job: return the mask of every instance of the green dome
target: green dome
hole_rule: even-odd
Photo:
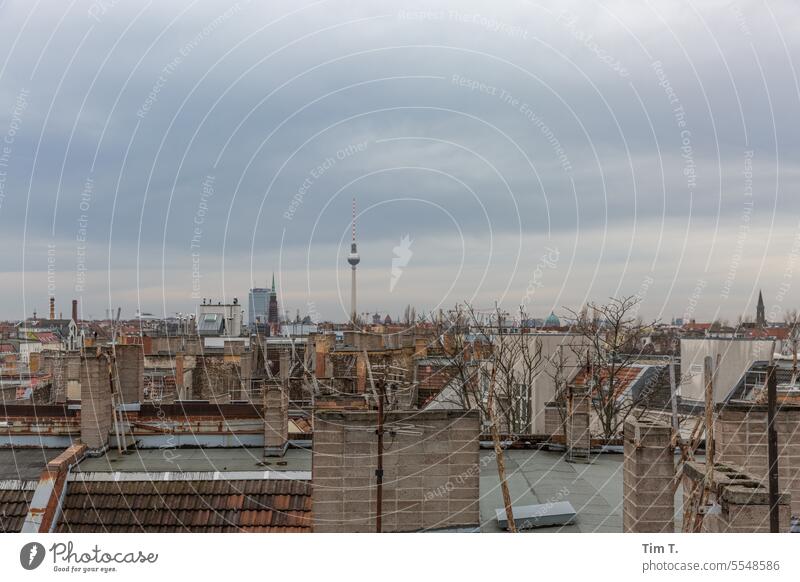
[[[545,327],[560,327],[560,321],[558,317],[552,312],[551,313],[547,318],[545,321]]]

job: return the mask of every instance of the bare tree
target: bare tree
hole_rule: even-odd
[[[457,306],[437,322],[431,351],[438,354],[442,361],[440,373],[449,377],[451,388],[443,397],[447,403],[468,409],[478,408],[483,414],[483,420],[488,421],[487,398],[490,371],[494,370],[495,412],[502,432],[513,433],[526,433],[530,428],[531,391],[542,362],[541,342],[522,325],[509,325],[509,315],[497,308],[487,316],[465,303]],[[519,322],[527,320],[525,313],[520,311]]]
[[[489,319],[478,317],[472,306],[467,306],[472,330],[486,348],[486,365],[479,367],[483,378],[488,377],[488,386],[483,413],[488,421],[494,447],[507,520],[511,532],[517,532],[505,468],[505,460],[499,432],[499,415],[507,432],[521,432],[530,429],[531,391],[542,360],[541,342],[535,337],[532,342],[524,327],[524,323],[528,318],[520,307],[518,324],[509,325],[509,316],[496,305]]]
[[[519,325],[509,325],[510,319],[497,305],[489,315],[481,313],[468,303],[458,305],[446,315],[440,313],[438,319],[434,318],[436,351],[440,354],[451,378],[448,399],[466,409],[476,409],[480,411],[483,426],[491,435],[506,513],[510,532],[516,530],[505,468],[505,460],[501,432],[520,433],[530,430],[531,392],[542,358],[541,342],[531,336],[521,324],[528,319],[520,310]]]
[[[481,353],[469,333],[469,316],[465,306],[457,304],[454,309],[446,313],[440,311],[438,316],[431,315],[430,319],[434,332],[428,350],[439,357],[441,364],[437,373],[445,377],[445,383],[450,389],[440,395],[440,401],[468,410],[479,408],[478,365]]]
[[[409,304],[404,308],[403,319],[403,324],[407,326],[417,323],[417,319],[416,308]]]
[[[487,355],[492,369],[495,375],[495,413],[499,415],[505,432],[516,434],[530,432],[531,424],[531,394],[536,376],[539,372],[542,361],[541,341],[528,333],[522,324],[528,319],[521,309],[518,315],[518,324],[509,322],[509,316],[496,308],[492,318],[497,324],[496,328],[492,325],[474,325],[476,333],[489,348]]]
[[[648,396],[646,392],[639,394],[625,394],[623,389],[627,386],[628,371],[635,362],[640,346],[641,340],[657,322],[643,323],[637,312],[641,299],[636,295],[611,299],[605,304],[589,303],[589,308],[578,313],[570,311],[575,318],[574,331],[583,336],[585,343],[576,354],[586,368],[593,408],[598,418],[604,439],[610,439],[617,436],[629,414],[636,408],[644,405]]]
[[[553,402],[555,403],[559,414],[561,428],[565,444],[567,441],[567,403],[569,384],[574,366],[570,365],[569,356],[565,353],[563,345],[550,356],[548,363],[550,365],[545,367],[546,373],[552,381],[554,388]],[[573,346],[569,347],[574,350]]]

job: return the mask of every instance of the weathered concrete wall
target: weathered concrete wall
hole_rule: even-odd
[[[674,533],[674,495],[672,489],[674,474],[674,451],[671,445],[671,427],[665,424],[627,419],[624,426],[623,501],[623,532],[646,533]]]
[[[586,340],[577,334],[562,333],[543,333],[539,334],[529,334],[529,342],[539,342],[541,346],[542,361],[537,371],[532,389],[531,404],[531,432],[535,434],[543,434],[545,430],[545,405],[554,400],[556,388],[553,378],[559,365],[563,363],[563,372],[567,379],[571,379],[578,367],[576,352],[580,354],[580,347]]]
[[[721,402],[734,387],[747,369],[757,360],[768,360],[771,354],[772,340],[705,338],[699,339],[685,338],[680,341],[681,361],[680,392],[682,399],[704,402],[705,388],[703,373],[703,364],[706,356],[710,356],[715,364],[714,398],[715,402]]]
[[[455,527],[469,527],[479,525],[479,417],[477,411],[437,411],[421,412],[392,412],[387,414],[384,459],[383,514],[383,532],[403,532]],[[314,529],[318,532],[375,532],[376,498],[377,438],[375,433],[377,417],[375,412],[316,411],[314,419],[314,439],[312,469],[314,489]]]
[[[87,446],[90,451],[106,449],[109,439],[109,435],[113,422],[111,392],[108,360],[104,357],[93,356],[82,356],[80,360],[81,410],[80,416],[81,440]]]
[[[720,462],[740,467],[746,472],[752,475],[766,485],[768,463],[767,424],[767,413],[766,406],[747,403],[729,403],[719,408],[715,424],[716,451]],[[791,494],[793,515],[800,515],[800,405],[780,404],[777,416],[777,424],[779,460],[779,483],[781,491]]]

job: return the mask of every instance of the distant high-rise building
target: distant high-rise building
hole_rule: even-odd
[[[766,323],[765,308],[763,298],[761,291],[759,291],[759,296],[757,306],[756,320],[756,324],[761,327],[765,327]]]
[[[270,289],[266,288],[252,288],[249,293],[248,319],[248,323],[254,331],[258,325],[266,325],[267,321],[270,296]]]
[[[273,274],[271,287],[257,288],[252,288],[249,293],[248,323],[252,331],[260,333],[276,333],[280,323],[276,289],[275,284],[275,278]]]

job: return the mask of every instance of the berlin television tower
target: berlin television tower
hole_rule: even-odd
[[[347,260],[351,267],[351,314],[350,312],[351,323],[355,326],[357,322],[356,296],[356,268],[360,261],[360,257],[357,251],[356,238],[356,227],[355,225],[356,215],[355,196],[352,203],[352,235],[351,250]]]

